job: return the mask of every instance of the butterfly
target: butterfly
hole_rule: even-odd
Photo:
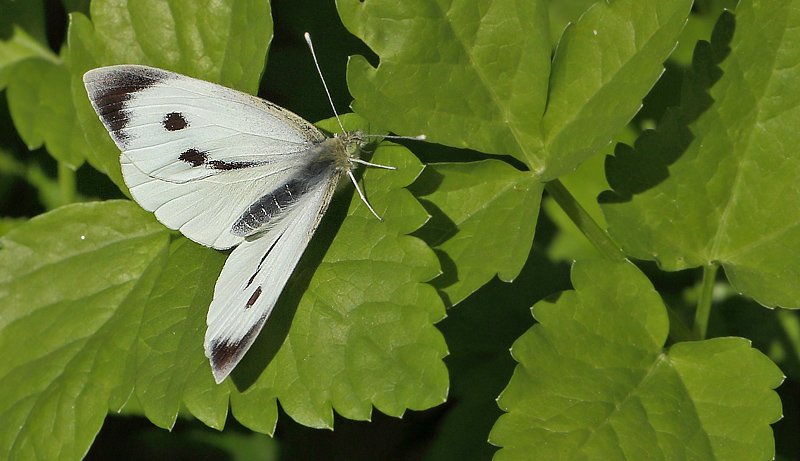
[[[82,79],[93,107],[119,149],[123,177],[134,200],[166,226],[203,245],[222,250],[233,248],[219,276],[208,312],[204,346],[216,383],[221,383],[239,363],[260,332],[329,205],[341,175],[347,174],[372,213],[378,216],[366,200],[352,173],[356,163],[392,169],[357,158],[366,137],[357,131],[329,137],[303,118],[271,102],[216,84],[161,69],[138,65],[119,65],[89,70]]]

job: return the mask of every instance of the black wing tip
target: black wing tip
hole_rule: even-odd
[[[241,337],[234,341],[229,338],[219,339],[215,338],[210,340],[206,339],[205,353],[210,362],[212,373],[217,384],[220,384],[233,370],[239,363],[250,348],[261,330],[266,320],[267,315],[262,315],[260,319]]]
[[[159,68],[142,65],[132,64],[117,65],[105,66],[91,69],[84,73],[83,78],[84,85],[96,84],[99,82],[103,83],[107,82],[110,78],[126,77],[127,76],[149,79],[158,82],[169,78],[173,73]]]
[[[129,122],[129,115],[125,109],[128,101],[136,93],[153,86],[169,78],[172,73],[159,69],[145,66],[133,65],[122,65],[97,68],[87,71],[82,78],[90,100],[96,112],[119,147],[124,145],[128,138],[124,130]]]
[[[125,65],[96,68],[84,73],[83,80],[91,101],[98,101],[110,95],[116,95],[137,92],[157,84],[169,78],[170,73],[160,69],[143,66],[135,66]]]
[[[216,384],[219,384],[227,378],[243,356],[239,341],[234,343],[227,341],[216,341],[211,343],[206,351],[206,355],[209,359],[213,374]]]

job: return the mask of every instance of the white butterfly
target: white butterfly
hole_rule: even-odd
[[[356,162],[374,166],[355,157],[363,143],[360,131],[328,138],[319,129],[293,113],[267,101],[222,86],[156,68],[134,65],[120,65],[89,70],[83,78],[90,101],[119,149],[123,176],[133,198],[146,210],[154,212],[159,221],[196,242],[221,250],[234,247],[217,281],[209,311],[204,346],[216,383],[222,382],[238,364],[259,333],[324,214],[342,174],[347,173],[356,184],[352,171]]]

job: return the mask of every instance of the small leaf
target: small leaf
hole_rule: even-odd
[[[575,290],[562,293],[556,300],[537,302],[532,311],[538,322],[512,346],[512,354],[520,363],[498,402],[506,414],[498,418],[489,441],[503,447],[495,459],[566,459],[589,458],[653,459],[772,459],[775,454],[770,424],[781,418],[781,405],[775,389],[783,380],[782,372],[743,338],[722,338],[699,342],[678,343],[668,353],[662,349],[669,329],[664,303],[645,276],[633,264],[602,261],[576,262],[571,273]]]
[[[74,115],[74,108],[70,86],[70,73],[65,64],[41,59],[29,59],[17,64],[11,74],[7,91],[9,108],[16,127],[20,135],[31,150],[38,148],[44,144],[51,155],[71,168],[76,170],[83,162],[88,147],[86,140]]]
[[[532,244],[543,187],[541,183],[528,172],[522,172],[501,161],[489,160],[480,162],[428,164],[424,177],[434,191],[417,190],[417,195],[429,203],[434,219],[422,235],[431,246],[445,253],[449,265],[445,265],[445,273],[432,283],[447,294],[451,303],[455,305],[497,275],[504,281],[514,281],[525,262]]]
[[[0,40],[0,90],[6,87],[9,75],[16,64],[30,58],[42,58],[46,60],[57,60],[51,51],[32,37],[15,23],[12,27],[13,32],[8,40]],[[0,6],[0,17],[3,17],[4,10]],[[16,2],[3,2],[4,6]]]

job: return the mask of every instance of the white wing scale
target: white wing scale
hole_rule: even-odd
[[[340,175],[351,168],[347,148],[360,139],[326,138],[317,128],[289,111],[259,98],[211,83],[151,67],[128,65],[91,69],[83,78],[91,103],[121,152],[122,175],[134,199],[146,210],[153,211],[160,222],[199,243],[219,249],[235,247],[220,273],[208,315],[205,348],[217,384],[225,379],[246,353],[265,323],[328,206]]]

